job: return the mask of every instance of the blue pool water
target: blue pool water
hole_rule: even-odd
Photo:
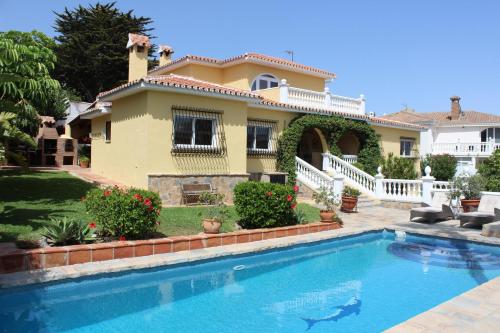
[[[395,241],[395,234],[388,232],[379,232],[246,256],[232,257],[197,264],[109,275],[0,291],[0,332],[183,332],[377,332],[392,326],[489,280],[500,275],[500,248],[466,242],[408,235],[404,241]]]

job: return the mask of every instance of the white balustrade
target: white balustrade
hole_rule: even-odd
[[[480,155],[487,156],[493,153],[495,150],[500,149],[500,143],[488,142],[473,143],[463,142],[459,142],[455,143],[436,143],[432,144],[432,154],[440,154],[463,155]]]
[[[383,195],[383,199],[388,199],[396,201],[400,201],[419,202],[422,200],[422,180],[412,180],[390,179],[382,179]]]
[[[365,100],[363,95],[358,98],[353,98],[331,94],[326,88],[324,92],[320,92],[293,87],[290,87],[286,82],[286,80],[282,80],[280,87],[280,102],[303,106],[321,109],[325,111],[339,112],[364,115],[365,113]]]
[[[450,182],[444,181],[434,181],[433,184],[433,190],[449,190],[452,188],[452,184]]]
[[[356,155],[344,155],[343,154],[342,159],[345,161],[351,164],[356,163],[358,158],[358,156]]]
[[[297,179],[313,189],[318,190],[323,187],[324,188],[333,188],[333,178],[308,163],[297,157],[295,157],[296,171],[297,175]]]
[[[375,178],[367,173],[353,166],[349,163],[329,153],[323,153],[324,168],[329,168],[335,170],[343,175],[350,180],[358,185],[363,190],[366,192],[373,193],[375,192]]]

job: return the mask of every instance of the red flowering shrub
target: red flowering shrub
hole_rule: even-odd
[[[134,188],[126,189],[115,188],[95,189],[89,191],[86,196],[85,201],[86,210],[93,220],[89,227],[97,228],[99,235],[106,237],[119,238],[120,240],[145,238],[151,235],[155,231],[161,210],[161,201],[157,193]]]
[[[239,224],[244,228],[276,227],[296,224],[297,222],[294,210],[296,203],[296,193],[292,186],[270,183],[249,181],[241,183],[235,186],[234,193],[234,202],[236,211],[240,217]]]

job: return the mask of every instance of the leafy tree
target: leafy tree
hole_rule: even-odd
[[[486,187],[488,191],[496,192],[500,192],[500,150],[496,150],[494,153],[479,166],[479,173],[487,180]]]
[[[417,174],[415,167],[414,160],[412,159],[397,157],[393,153],[389,153],[387,157],[383,160],[382,167],[382,172],[386,178],[393,179],[417,179]]]
[[[428,164],[431,168],[431,175],[439,181],[447,181],[451,180],[454,176],[456,172],[457,161],[452,155],[446,154],[439,155],[429,155],[421,161],[421,171],[424,175],[424,169]]]
[[[21,162],[21,157],[15,154],[10,148],[15,144],[22,143],[34,147],[35,143],[30,136],[34,136],[38,130],[39,119],[35,105],[48,102],[50,92],[60,89],[59,82],[51,78],[49,72],[53,69],[56,58],[50,47],[50,39],[38,31],[28,32],[8,31],[10,32],[0,32],[0,110],[1,114],[0,125],[0,159],[4,161],[8,157]]]
[[[58,61],[55,73],[57,78],[69,87],[74,89],[84,100],[92,102],[99,92],[110,89],[118,84],[127,80],[128,72],[128,54],[125,49],[128,39],[129,32],[147,35],[153,29],[148,27],[152,20],[146,17],[136,17],[131,10],[123,13],[115,7],[115,2],[103,4],[99,3],[86,7],[80,6],[71,10],[67,8],[61,13],[56,13],[55,29],[59,34],[56,38],[57,43],[56,50]]]

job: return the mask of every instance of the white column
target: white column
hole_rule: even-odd
[[[323,157],[322,164],[322,170],[324,171],[328,170],[329,166],[330,168],[329,158],[327,153],[322,153],[322,159]]]
[[[289,87],[289,86],[286,79],[282,79],[279,86],[280,92],[280,102],[284,103],[288,103]]]
[[[422,202],[426,204],[431,205],[432,201],[432,195],[433,183],[435,179],[434,177],[430,176],[431,171],[431,167],[430,166],[426,166],[424,172],[425,170],[425,176],[421,178],[422,182]]]
[[[375,194],[377,198],[382,199],[384,196],[385,195],[383,185],[383,183],[384,175],[381,173],[382,169],[380,165],[377,169],[377,175],[375,175]]]
[[[360,102],[360,107],[359,112],[364,115],[366,112],[365,108],[367,107],[365,107],[366,101],[365,97],[362,93],[359,98]]]
[[[332,99],[329,87],[325,87],[324,91],[325,95],[325,97],[324,102],[326,106],[331,106],[332,104]]]
[[[338,170],[333,177],[333,191],[334,195],[340,198],[340,197],[342,194],[344,186],[344,175],[341,174],[339,170]]]

